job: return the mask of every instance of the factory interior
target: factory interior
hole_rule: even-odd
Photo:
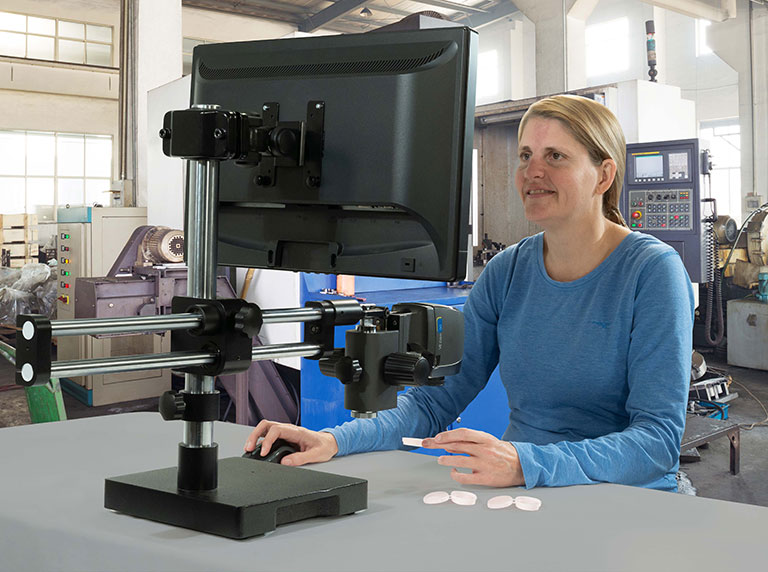
[[[5,0],[0,4],[0,570],[766,570],[768,551],[768,0]],[[592,373],[582,362],[579,347],[591,335],[569,321],[575,310],[540,311],[525,331],[561,331],[570,349],[537,348],[541,369],[562,379],[536,379],[518,398],[507,380],[516,376],[515,345],[505,342],[499,314],[496,361],[466,403],[451,394],[456,411],[442,410],[452,377],[470,379],[462,365],[462,350],[479,330],[493,266],[550,233],[549,220],[535,218],[517,190],[536,144],[523,145],[523,127],[563,121],[523,115],[547,97],[567,94],[604,106],[618,120],[626,141],[617,205],[627,231],[662,243],[685,273],[694,310],[690,329],[679,317],[650,325],[639,304],[628,344],[639,343],[641,325],[652,328],[655,379],[626,396],[644,358],[632,353],[622,362],[626,378],[606,389],[600,363],[622,361],[608,343]],[[477,458],[468,448],[431,448],[436,431],[470,430],[513,452],[523,478],[500,486],[461,480],[446,458]],[[299,468],[280,462],[287,454],[307,455],[305,443],[284,432],[263,458],[243,447],[256,425],[334,439],[329,461]],[[523,403],[539,412],[558,390],[563,413],[557,438],[517,445]],[[568,415],[590,415],[599,428],[615,413],[602,408],[619,399],[616,433],[581,433]],[[626,427],[672,439],[673,458],[642,448]],[[567,451],[534,483],[526,451]],[[421,421],[405,419],[420,398],[437,430],[418,435]],[[675,331],[683,331],[685,358],[663,361]],[[678,434],[652,423],[677,406]],[[672,489],[648,484],[646,464],[673,481]],[[685,293],[634,292],[662,306]],[[376,437],[375,447],[346,440],[357,426]],[[413,430],[386,444],[388,422]],[[686,377],[687,397],[669,381]],[[626,284],[616,284],[614,298],[627,297]],[[464,353],[464,366],[487,362]]]

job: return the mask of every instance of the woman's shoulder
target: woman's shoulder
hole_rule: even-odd
[[[672,246],[649,234],[638,232],[633,232],[624,239],[623,246],[623,254],[622,258],[624,265],[633,268],[642,275],[648,272],[669,271],[676,273],[685,271],[681,256]]]
[[[645,233],[634,231],[625,237],[623,243],[625,243],[624,256],[639,263],[643,263],[652,262],[665,257],[678,253],[673,247],[653,236]]]

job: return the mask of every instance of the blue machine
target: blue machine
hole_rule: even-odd
[[[627,145],[627,165],[620,203],[620,211],[632,230],[651,234],[674,248],[681,257],[692,282],[700,283],[709,282],[708,274],[711,269],[705,245],[705,226],[702,222],[701,205],[701,179],[704,169],[700,159],[698,139],[688,139]]]

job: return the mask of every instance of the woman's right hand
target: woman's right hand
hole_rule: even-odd
[[[294,445],[298,451],[282,458],[281,464],[297,466],[312,463],[326,462],[338,453],[338,446],[334,436],[330,433],[313,431],[291,424],[262,420],[251,433],[245,444],[245,451],[251,452],[258,442],[259,438],[263,437],[261,444],[262,456],[268,454],[276,440],[280,438]]]

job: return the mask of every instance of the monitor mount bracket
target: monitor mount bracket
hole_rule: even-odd
[[[262,105],[260,114],[253,114],[222,110],[217,106],[199,106],[186,110],[172,111],[165,114],[163,127],[159,133],[163,141],[163,151],[167,156],[180,157],[191,160],[234,160],[238,165],[257,168],[251,183],[259,187],[274,187],[281,172],[300,169],[304,184],[307,188],[314,189],[321,185],[324,134],[325,102],[317,100],[307,102],[306,119],[301,121],[279,121],[280,106],[278,102],[267,102]]]

